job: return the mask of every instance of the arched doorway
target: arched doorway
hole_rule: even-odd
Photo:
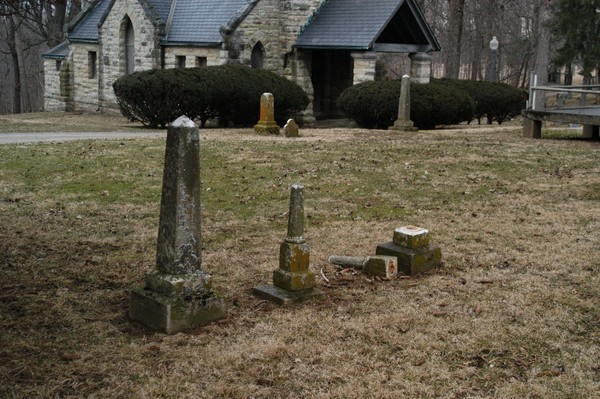
[[[252,68],[261,69],[263,69],[264,57],[264,47],[260,41],[255,44],[255,45],[252,50],[251,55],[251,64]]]

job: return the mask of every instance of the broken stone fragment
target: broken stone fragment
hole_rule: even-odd
[[[398,268],[397,258],[393,256],[371,256],[365,257],[343,256],[330,256],[328,261],[333,264],[345,267],[351,267],[356,269],[363,270],[366,275],[375,276],[386,278],[392,278],[396,276]]]

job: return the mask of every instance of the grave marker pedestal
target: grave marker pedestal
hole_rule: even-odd
[[[258,122],[254,127],[254,131],[259,134],[271,134],[278,135],[280,131],[280,127],[276,124],[274,114],[274,96],[270,93],[263,93],[260,100],[260,118]]]
[[[304,230],[303,186],[296,184],[292,186],[288,219],[288,230],[286,238],[280,245],[279,262],[279,268],[273,272],[273,285],[262,284],[254,288],[253,292],[256,296],[282,304],[302,301],[319,296],[319,292],[315,290],[315,274],[309,269],[310,257],[310,249],[303,236]]]
[[[393,241],[381,244],[376,247],[376,255],[396,256],[398,260],[398,270],[410,276],[416,275],[438,267],[441,261],[441,252],[440,248],[429,244],[429,234],[428,230],[414,226],[406,226],[395,229],[394,234]]]

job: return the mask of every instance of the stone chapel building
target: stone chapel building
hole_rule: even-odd
[[[302,116],[302,122],[311,124],[316,118],[335,115],[335,100],[344,89],[354,84],[374,79],[377,54],[381,52],[409,53],[411,61],[411,77],[419,82],[428,82],[431,69],[431,51],[440,51],[440,46],[414,0],[97,0],[67,27],[67,40],[44,54],[45,94],[45,110],[113,111],[118,109],[112,85],[115,80],[126,74],[147,69],[193,67],[228,64],[240,64],[255,68],[263,68],[284,76],[300,85],[312,100]]]

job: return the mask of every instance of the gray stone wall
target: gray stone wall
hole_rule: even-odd
[[[220,65],[220,48],[184,47],[177,47],[169,47],[165,48],[164,53],[165,61],[164,65],[165,69],[174,68],[178,67],[178,56],[186,56],[186,62],[185,67],[189,68],[192,67],[196,67],[196,57],[205,57],[207,61],[207,66]]]
[[[99,49],[98,45],[94,44],[71,43],[70,48],[70,56],[73,67],[72,78],[73,85],[72,98],[72,111],[81,111],[92,112],[97,110],[98,106],[98,55]],[[95,66],[90,65],[91,60],[90,52],[94,52],[96,56]],[[95,76],[91,76],[92,68],[95,68]]]
[[[69,62],[66,60],[48,59],[44,59],[44,111],[65,111],[66,106],[65,101],[61,92],[61,82],[60,71],[63,67],[63,63]],[[56,62],[60,63],[58,68]]]
[[[98,74],[99,78],[99,103],[101,110],[118,108],[112,85],[114,81],[125,74],[125,16],[128,16],[132,23],[135,34],[135,71],[151,69],[160,67],[160,33],[149,19],[138,0],[116,0],[101,28],[99,34]],[[83,68],[79,64],[77,68]]]
[[[264,0],[259,2],[239,26],[232,33],[222,35],[224,40],[221,52],[221,64],[232,63],[246,65],[250,65],[252,50],[259,41],[264,47],[263,68],[283,76],[299,84],[308,94],[311,102],[300,118],[300,122],[307,124],[313,123],[312,108],[313,89],[310,77],[310,52],[299,52],[292,47],[298,34],[309,18],[318,8],[324,0],[293,0],[289,1],[273,0]]]
[[[354,85],[368,81],[372,81],[375,80],[376,65],[377,59],[377,53],[375,52],[363,51],[365,52],[355,52],[351,53],[353,60],[353,85]]]

